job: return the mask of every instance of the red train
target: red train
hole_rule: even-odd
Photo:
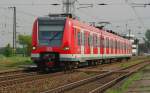
[[[70,17],[70,15],[65,16],[67,15],[59,14],[61,15],[53,15],[45,17],[40,17],[36,19],[33,25],[32,40],[32,52],[31,56],[32,60],[36,63],[38,67],[43,68],[49,69],[55,67],[66,66],[70,65],[73,67],[83,64],[91,65],[96,64],[103,62],[107,60],[112,61],[110,60],[117,59],[119,60],[124,59],[128,59],[132,56],[131,49],[131,44],[129,40],[124,38],[120,36],[103,30],[86,24],[79,21]]]

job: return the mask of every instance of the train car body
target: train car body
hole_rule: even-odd
[[[62,66],[66,64],[74,64],[86,63],[90,64],[94,61],[99,62],[109,59],[117,59],[130,58],[131,56],[131,43],[126,39],[117,35],[108,32],[86,24],[79,21],[78,20],[67,17],[62,17],[58,16],[52,17],[48,16],[46,17],[40,17],[36,19],[33,25],[32,40],[32,50],[31,57],[34,62],[38,65],[38,67],[44,68],[47,67],[49,68]]]

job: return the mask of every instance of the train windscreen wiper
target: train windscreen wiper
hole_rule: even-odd
[[[57,32],[51,39],[48,40],[51,41],[57,36],[59,36],[57,35],[61,32]]]

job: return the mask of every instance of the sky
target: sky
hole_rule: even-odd
[[[106,24],[105,28],[110,29],[121,34],[128,34],[128,30],[130,29],[133,34],[138,38],[141,40],[144,36],[146,30],[150,28],[150,6],[142,7],[144,6],[138,6],[132,3],[141,4],[146,4],[150,3],[150,0],[78,0],[75,5],[75,14],[79,17],[81,21],[86,22],[97,22],[95,23],[102,22],[108,22],[111,24]],[[17,35],[22,34],[24,34],[31,35],[32,31],[32,26],[35,19],[40,16],[44,16],[49,14],[50,13],[60,13],[63,11],[62,6],[62,0],[0,0],[0,47],[4,47],[8,43],[12,44],[12,35],[13,29],[12,31],[13,25],[13,11],[12,9],[7,7],[11,7],[15,6],[16,7],[17,17]],[[93,4],[93,7],[83,8],[78,8],[83,6],[78,4]],[[56,6],[50,5],[54,3],[57,3],[61,5]],[[109,4],[104,6],[97,4],[101,4],[102,3]]]

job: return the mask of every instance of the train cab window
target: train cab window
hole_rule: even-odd
[[[61,45],[63,36],[64,28],[65,24],[65,20],[64,19],[56,20],[52,20],[48,18],[39,18],[38,21],[38,28],[39,26],[38,31],[38,37],[39,45],[45,45],[50,46],[54,47],[52,46],[59,47]]]
[[[81,43],[81,33],[79,31],[77,35],[78,35],[78,44],[80,47]]]

